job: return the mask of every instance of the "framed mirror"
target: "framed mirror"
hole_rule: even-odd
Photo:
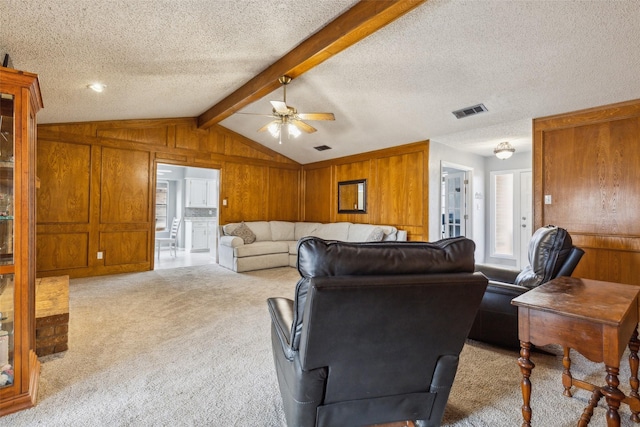
[[[338,182],[338,213],[366,213],[366,179],[359,180],[345,181]]]

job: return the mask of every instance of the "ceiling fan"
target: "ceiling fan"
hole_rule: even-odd
[[[263,132],[268,130],[274,138],[279,138],[279,143],[282,144],[282,134],[285,133],[289,137],[297,138],[303,132],[312,133],[318,130],[302,120],[335,120],[334,113],[298,113],[296,109],[286,104],[286,86],[291,82],[292,78],[288,76],[284,75],[277,80],[283,85],[283,93],[284,91],[283,101],[269,101],[273,107],[272,114],[266,116],[275,118],[274,120],[260,128],[257,132]],[[249,113],[240,113],[243,114],[251,114]]]

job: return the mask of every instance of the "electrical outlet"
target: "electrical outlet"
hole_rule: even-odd
[[[97,259],[103,259],[103,253],[104,252],[101,251],[97,252]]]
[[[544,198],[544,204],[552,204],[552,196],[550,195],[545,195]]]

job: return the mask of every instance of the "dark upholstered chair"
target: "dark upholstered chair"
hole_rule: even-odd
[[[465,238],[455,238],[433,243],[409,242],[352,243],[330,242],[314,237],[302,238],[298,245],[298,269],[302,277],[296,285],[295,299],[269,298],[268,306],[272,321],[272,349],[288,427],[335,426],[360,426],[416,419],[419,426],[439,426],[457,369],[459,356],[485,290],[488,281],[481,273],[474,273],[474,242]]]
[[[553,226],[546,226],[536,230],[530,241],[528,254],[529,264],[523,271],[515,269],[478,264],[475,270],[483,273],[489,280],[489,283],[468,338],[508,348],[519,349],[520,345],[518,337],[518,316],[517,307],[511,305],[511,300],[533,288],[554,278],[571,275],[584,253],[582,249],[573,246],[571,237],[565,229]]]

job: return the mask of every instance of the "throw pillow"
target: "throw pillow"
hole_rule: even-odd
[[[253,243],[256,239],[256,235],[252,231],[244,222],[240,222],[242,223],[232,231],[230,235],[236,236],[242,238],[245,244]]]
[[[384,232],[382,228],[380,227],[375,227],[371,232],[368,237],[367,236],[366,242],[379,242],[383,240],[384,236]]]

